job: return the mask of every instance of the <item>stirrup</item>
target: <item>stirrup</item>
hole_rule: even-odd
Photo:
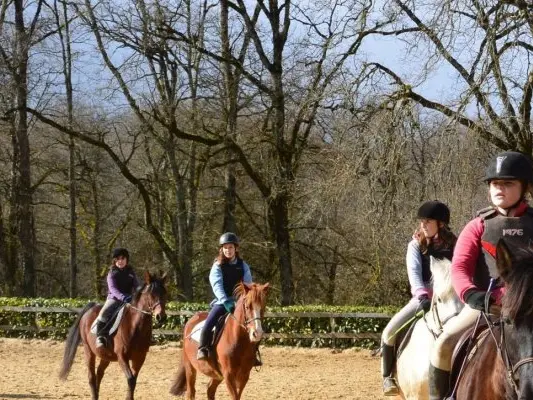
[[[205,348],[199,348],[197,354],[197,360],[203,360],[208,359],[208,350]]]
[[[104,336],[98,336],[96,339],[96,347],[98,348],[102,347],[106,347],[107,345],[107,338]]]
[[[398,387],[395,379],[391,377],[385,377],[383,381],[383,395],[388,396],[395,396],[399,394],[399,389]]]

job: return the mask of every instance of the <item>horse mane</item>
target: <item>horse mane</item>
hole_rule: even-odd
[[[137,302],[140,298],[143,293],[148,292],[152,292],[160,288],[166,291],[166,290],[162,282],[163,277],[156,277],[156,275],[149,274],[150,282],[148,283],[144,281],[135,290],[132,296],[132,302]]]
[[[234,288],[234,295],[237,301],[242,297],[244,297],[244,301],[246,301],[248,305],[256,303],[263,305],[265,304],[267,295],[265,291],[260,289],[260,285],[255,283],[247,284],[241,282]]]
[[[513,321],[518,322],[525,320],[530,320],[533,315],[533,249],[529,247],[525,248],[521,247],[513,247],[512,258],[512,266],[508,274],[505,278],[505,282],[506,292],[503,298],[502,305],[502,312]]]
[[[442,301],[445,301],[455,296],[456,296],[454,289],[452,285],[451,274],[451,261],[445,258],[440,259],[432,256],[431,259],[431,266],[433,290],[434,294],[438,296]]]

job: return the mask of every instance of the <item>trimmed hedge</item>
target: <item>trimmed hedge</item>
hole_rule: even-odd
[[[76,313],[54,312],[20,312],[0,310],[0,326],[23,327],[29,326],[39,328],[35,330],[23,330],[17,331],[0,329],[0,336],[8,337],[65,339],[69,328],[76,319]],[[263,327],[266,332],[273,333],[301,333],[306,334],[331,333],[330,317],[269,317],[264,320]],[[390,307],[340,306],[307,305],[309,306],[268,307],[266,312],[277,313],[323,312],[339,314],[346,313],[383,313],[391,315],[396,312],[398,308]],[[377,344],[377,340],[365,339],[332,339],[328,338],[298,339],[277,339],[271,338],[264,341],[265,344],[278,344],[294,346],[315,347],[372,347]],[[0,297],[0,306],[37,307],[49,308],[53,307],[68,308],[82,308],[88,303],[89,299],[74,299],[10,298]],[[335,320],[335,332],[372,333],[380,333],[388,322],[388,318],[358,318],[337,316]],[[176,336],[162,335],[155,335],[154,339],[160,343],[167,341],[178,340],[182,329],[189,317],[180,315],[169,315],[165,324],[158,328],[163,330],[176,332]],[[207,310],[209,305],[201,303],[187,303],[169,302],[166,310],[179,311],[190,311]],[[55,330],[46,331],[46,328],[60,328]]]

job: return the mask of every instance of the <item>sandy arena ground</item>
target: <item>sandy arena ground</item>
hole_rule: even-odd
[[[331,349],[309,349],[282,347],[262,347],[263,367],[260,372],[253,371],[243,394],[243,399],[274,399],[297,400],[324,399],[359,399],[363,400],[383,399],[380,394],[379,358],[371,356],[369,351],[351,349],[338,352]],[[63,351],[63,343],[51,341],[8,339],[0,339],[0,399],[90,399],[90,391],[87,381],[86,368],[83,359],[83,348],[79,347],[75,362],[67,381],[62,382],[57,377]],[[139,400],[162,399],[179,399],[169,394],[170,383],[177,369],[181,350],[176,344],[151,347],[138,379],[135,398]],[[117,364],[113,363],[108,368],[104,377],[100,393],[100,400],[124,399],[126,391],[126,381]],[[206,378],[201,375],[197,381],[197,399],[205,399]],[[229,399],[223,383],[217,391],[217,399]]]

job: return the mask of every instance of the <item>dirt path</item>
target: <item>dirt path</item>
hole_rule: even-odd
[[[243,399],[284,399],[288,400],[339,399],[367,400],[380,399],[379,359],[371,356],[367,350],[348,350],[337,352],[327,349],[307,349],[283,347],[262,347],[264,366],[260,372],[252,371],[250,380],[244,391]],[[83,349],[79,348],[75,363],[66,383],[58,380],[57,375],[63,352],[63,343],[51,341],[0,339],[0,399],[91,399],[83,357]],[[179,399],[169,394],[170,383],[177,369],[181,349],[173,344],[152,347],[138,379],[136,394],[136,400],[154,400]],[[126,386],[125,377],[114,362],[106,372],[101,389],[101,400],[121,399],[125,397]],[[197,399],[204,399],[206,377],[199,377],[197,384]],[[221,385],[217,393],[217,399],[228,399],[225,387]]]

